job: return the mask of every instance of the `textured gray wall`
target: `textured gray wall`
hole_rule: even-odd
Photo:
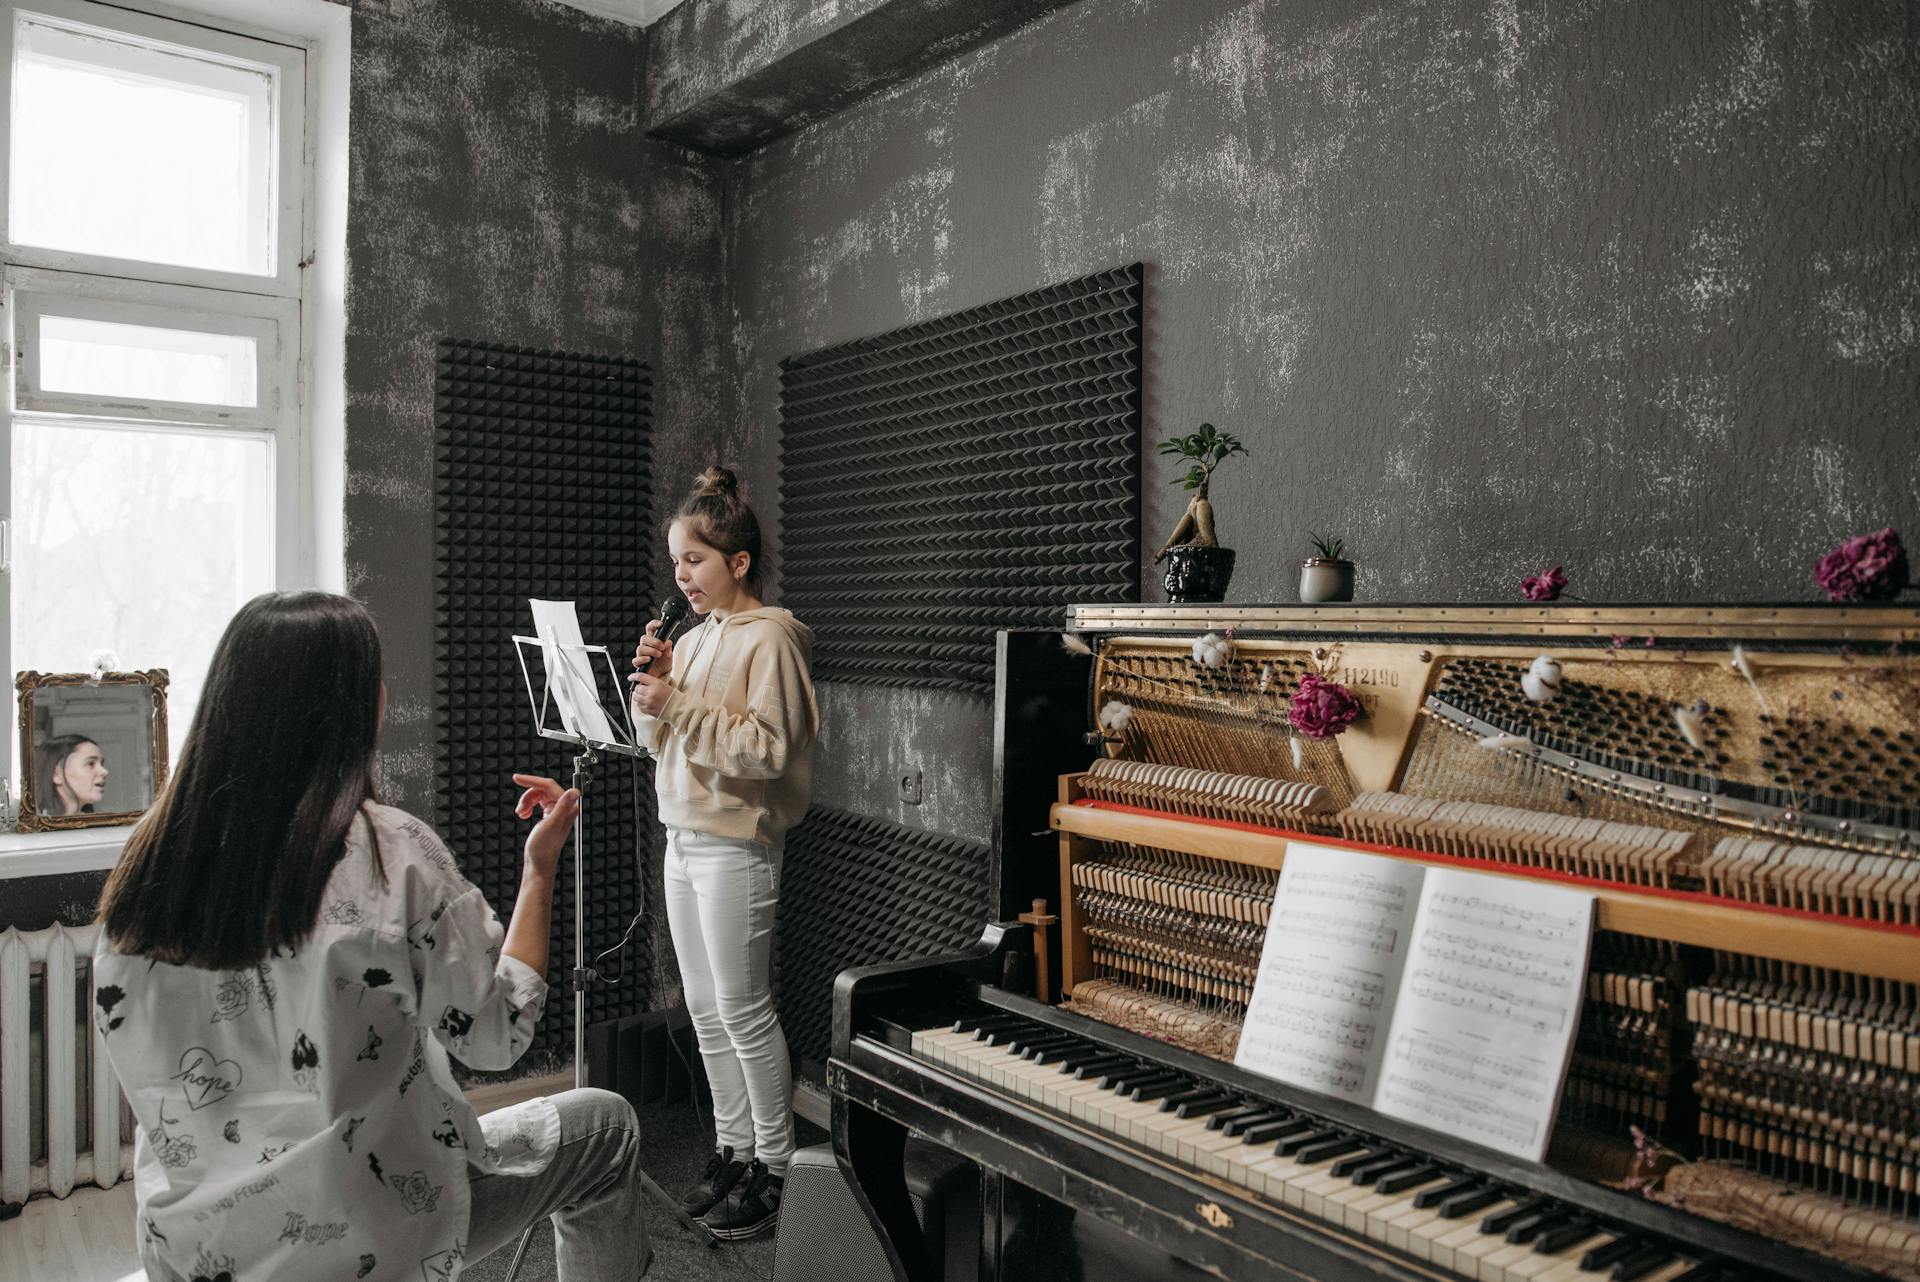
[[[1808,599],[1815,556],[1843,536],[1920,517],[1913,405],[1920,390],[1920,80],[1913,7],[1897,0],[1675,5],[1661,1],[1085,0],[734,163],[729,231],[741,407],[763,495],[775,484],[779,358],[1138,259],[1148,263],[1146,433],[1150,440],[1209,420],[1240,435],[1254,454],[1224,467],[1213,489],[1223,540],[1240,550],[1233,600],[1291,601],[1309,529],[1345,536],[1364,600],[1513,600],[1522,575],[1558,562],[1589,600]],[[978,838],[987,832],[987,711],[965,699],[836,689],[819,800],[888,816],[892,769],[922,759],[930,772],[926,825]],[[1185,503],[1166,463],[1147,454],[1146,554],[1159,545]]]
[[[666,438],[697,438],[727,421],[726,336],[719,326],[720,187],[716,174],[640,134],[642,32],[535,0],[363,0],[354,9],[350,138],[347,498],[348,587],[368,603],[382,627],[391,700],[383,742],[383,784],[392,802],[430,814],[432,801],[432,422],[434,341],[447,333],[545,348],[641,356],[654,365],[656,429]]]

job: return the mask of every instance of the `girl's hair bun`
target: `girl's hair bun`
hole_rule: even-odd
[[[733,471],[723,466],[714,465],[709,467],[696,479],[693,492],[694,497],[724,496],[731,497],[738,494],[738,479]]]

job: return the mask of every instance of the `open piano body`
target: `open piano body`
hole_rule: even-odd
[[[965,955],[847,971],[837,983],[830,1085],[836,1146],[904,1279],[943,1277],[922,1246],[900,1175],[900,1146],[909,1129],[973,1159],[983,1172],[983,1277],[1387,1278],[1554,1282],[1920,1277],[1920,611],[1888,607],[1091,607],[1074,609],[1071,630],[1094,649],[1066,736],[1019,723],[1036,668],[1061,669],[1054,649],[1003,643],[999,714],[1004,916],[1031,891],[1059,913],[1058,947],[1037,949],[1034,923],[999,922]],[[1524,1162],[1240,1070],[1231,1062],[1287,846],[1301,840],[1586,887],[1597,896],[1596,934],[1574,1059],[1547,1161]],[[1340,736],[1312,740],[1289,729],[1290,699],[1309,673],[1342,683],[1360,697],[1365,712]],[[1531,699],[1522,678],[1542,653],[1553,657],[1551,700]],[[1100,1223],[1126,1246],[1104,1256],[1067,1227]],[[1231,628],[1222,662],[1200,663],[1193,642]],[[994,1215],[1018,1201],[1029,1210],[1020,1235]],[[1051,951],[1061,992],[1030,978]]]

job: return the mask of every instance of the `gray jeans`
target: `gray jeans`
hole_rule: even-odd
[[[543,1172],[532,1177],[474,1173],[471,1183],[472,1202],[467,1259],[474,1260],[515,1242],[527,1227],[552,1217],[558,1282],[630,1282],[643,1276],[652,1256],[646,1223],[637,1122],[630,1104],[618,1094],[591,1088],[568,1090],[552,1098],[560,1123],[559,1147]]]

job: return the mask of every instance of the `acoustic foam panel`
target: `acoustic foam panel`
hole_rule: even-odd
[[[816,680],[942,688],[987,696],[992,689],[996,629],[1059,626],[1065,606],[1074,603],[1139,599],[1139,500],[1143,269],[1136,264],[782,361],[781,601],[815,628],[813,671]]]
[[[777,1007],[799,1074],[819,1082],[831,1045],[832,990],[835,977],[848,967],[941,954],[977,941],[989,921],[989,846],[817,805],[788,835],[781,873],[774,969]]]
[[[531,768],[569,783],[574,747],[536,737],[513,635],[532,635],[529,597],[575,599],[584,639],[616,651],[630,643],[647,614],[652,534],[650,515],[651,378],[642,362],[449,338],[438,342],[435,393],[434,705],[437,823],[466,874],[505,918],[516,896],[526,825],[513,816],[510,772]],[[590,776],[585,825],[586,940],[589,956],[618,942],[646,897],[637,852],[655,830],[651,766],[623,757],[601,757]],[[532,1047],[562,1061],[571,1058],[574,1016],[570,975],[575,950],[573,854],[568,849],[554,906],[548,1008]],[[621,985],[589,992],[588,1024],[635,1013],[645,1007],[649,981],[647,939],[640,931]],[[637,828],[633,794],[637,782],[640,804]]]

